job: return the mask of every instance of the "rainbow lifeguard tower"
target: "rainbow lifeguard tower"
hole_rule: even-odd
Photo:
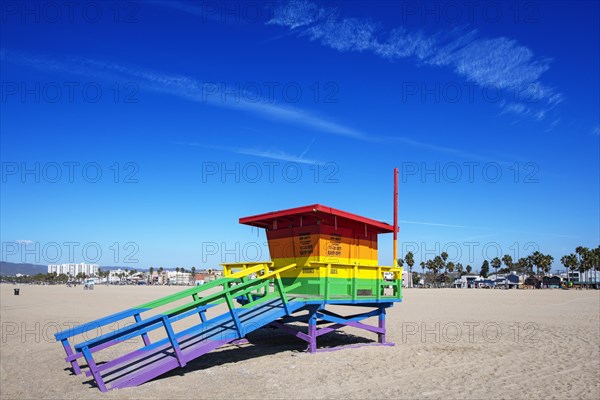
[[[84,375],[93,377],[96,386],[103,392],[110,389],[137,386],[171,370],[185,367],[187,363],[219,347],[245,340],[246,335],[260,328],[271,327],[292,335],[308,343],[307,350],[312,353],[340,348],[318,348],[317,339],[321,336],[347,326],[365,330],[377,334],[377,341],[350,345],[350,347],[369,345],[394,345],[386,341],[385,310],[402,300],[402,269],[395,266],[378,266],[378,234],[394,233],[394,260],[396,253],[396,208],[394,215],[394,226],[319,204],[306,206],[241,218],[240,223],[265,229],[272,260],[261,262],[224,264],[224,277],[55,334],[55,338],[62,343],[74,375],[82,373],[79,359],[85,359],[88,368]],[[110,332],[86,341],[85,334],[103,327]],[[342,311],[348,306],[364,308],[364,312],[350,315]],[[378,325],[368,325],[363,320],[377,316]],[[139,346],[131,346],[131,338],[141,338]],[[109,331],[118,322],[122,328]],[[110,347],[109,353],[101,351]],[[394,197],[397,202],[397,188]]]
[[[247,217],[240,219],[240,223],[265,229],[273,267],[277,269],[295,263],[296,268],[287,270],[281,273],[282,281],[286,287],[294,287],[289,292],[305,299],[320,300],[356,300],[372,297],[378,300],[383,294],[382,285],[390,285],[383,278],[383,272],[391,272],[385,267],[378,267],[378,235],[384,233],[393,233],[393,227],[388,224],[318,204]],[[225,264],[226,272],[237,265]]]

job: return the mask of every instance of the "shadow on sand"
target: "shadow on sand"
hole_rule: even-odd
[[[233,363],[289,351],[298,353],[305,352],[308,344],[301,340],[270,327],[264,327],[245,336],[249,343],[241,344],[228,344],[219,349],[217,349],[187,363],[185,367],[172,370],[150,381],[156,381],[175,376],[181,376],[192,372],[226,364]],[[317,345],[318,351],[337,347],[355,345],[376,343],[374,340],[340,331],[334,331],[318,338]],[[82,383],[97,388],[93,379],[88,379]],[[87,364],[82,364],[81,369],[86,368]],[[73,372],[71,367],[64,370]],[[98,365],[104,364],[101,361]]]
[[[307,343],[292,336],[281,332],[274,328],[266,327],[255,331],[245,336],[249,343],[239,345],[229,344],[220,349],[215,350],[189,362],[185,367],[170,371],[152,380],[155,381],[171,377],[230,363],[233,363],[289,351],[294,352],[305,352],[307,348]],[[343,346],[373,343],[377,341],[339,331],[335,331],[319,337],[317,344],[317,350],[321,350]]]

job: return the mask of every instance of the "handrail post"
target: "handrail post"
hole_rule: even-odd
[[[329,278],[331,271],[331,265],[332,264],[328,263],[325,269],[326,273],[325,280],[325,287],[324,300],[328,300],[329,298]]]
[[[141,336],[143,340],[145,346],[147,346],[151,344],[151,343],[147,334],[148,333],[143,333]],[[142,320],[139,312],[134,315],[135,322],[138,323]]]
[[[95,380],[97,385],[101,392],[106,392],[107,389],[104,383],[101,375],[90,351],[86,345],[81,351],[90,369],[91,373]]]
[[[235,311],[235,307],[232,300],[231,294],[228,292],[226,293],[225,294],[226,302],[227,304],[238,334],[239,338],[243,338],[241,323],[237,314]]]
[[[276,273],[275,277],[277,288],[286,312],[286,314],[290,314],[288,303],[285,290],[281,281],[280,273]]]
[[[397,281],[397,293],[398,299],[401,299],[402,295],[402,273],[399,273],[400,278]]]
[[[381,279],[382,271],[381,266],[378,266],[377,271],[377,281],[376,279],[377,284],[376,299],[380,301],[382,289],[383,290],[384,290],[382,286]]]
[[[72,350],[68,340],[69,339],[65,338],[61,340],[61,342],[66,353],[68,357],[74,354],[73,350]],[[75,375],[79,375],[81,372],[81,370],[76,359],[70,362],[73,369],[73,371]]]
[[[200,319],[202,323],[206,322],[206,317],[204,311],[199,311],[199,313]],[[201,299],[200,298],[198,294],[199,293],[194,293],[192,296],[193,301],[196,302]]]
[[[180,366],[184,367],[186,364],[178,342],[169,320],[167,316],[163,316],[162,320],[170,342],[173,349],[176,357]]]
[[[353,275],[352,280],[352,300],[355,301],[357,300],[357,289],[358,269],[358,265],[356,264],[355,263],[352,269],[353,273],[351,274]]]
[[[250,290],[246,295],[248,299],[248,302],[253,302],[254,300]],[[248,276],[245,276],[241,278],[241,283],[247,283],[249,280]]]

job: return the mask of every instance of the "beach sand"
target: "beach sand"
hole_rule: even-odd
[[[182,398],[231,399],[244,398],[391,398],[414,399],[434,398],[469,399],[498,398],[534,399],[600,399],[600,291],[580,290],[406,289],[403,302],[387,312],[388,340],[396,343],[395,347],[373,346],[312,354],[304,353],[305,344],[292,337],[261,330],[249,336],[252,343],[238,346],[229,345],[196,360],[181,370],[172,372],[136,388],[111,391],[103,394],[84,376],[70,374],[61,345],[53,340],[56,331],[119,311],[180,290],[176,287],[97,286],[94,291],[84,291],[83,287],[11,285],[1,284],[0,288],[2,336],[0,347],[0,399]],[[342,332],[321,337],[319,347],[374,341],[377,335],[347,327]],[[12,295],[15,287],[20,288],[20,296]]]

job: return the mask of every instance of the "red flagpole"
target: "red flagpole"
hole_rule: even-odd
[[[398,266],[397,259],[397,244],[398,222],[398,168],[394,168],[394,194],[393,229],[393,266],[396,267]]]

